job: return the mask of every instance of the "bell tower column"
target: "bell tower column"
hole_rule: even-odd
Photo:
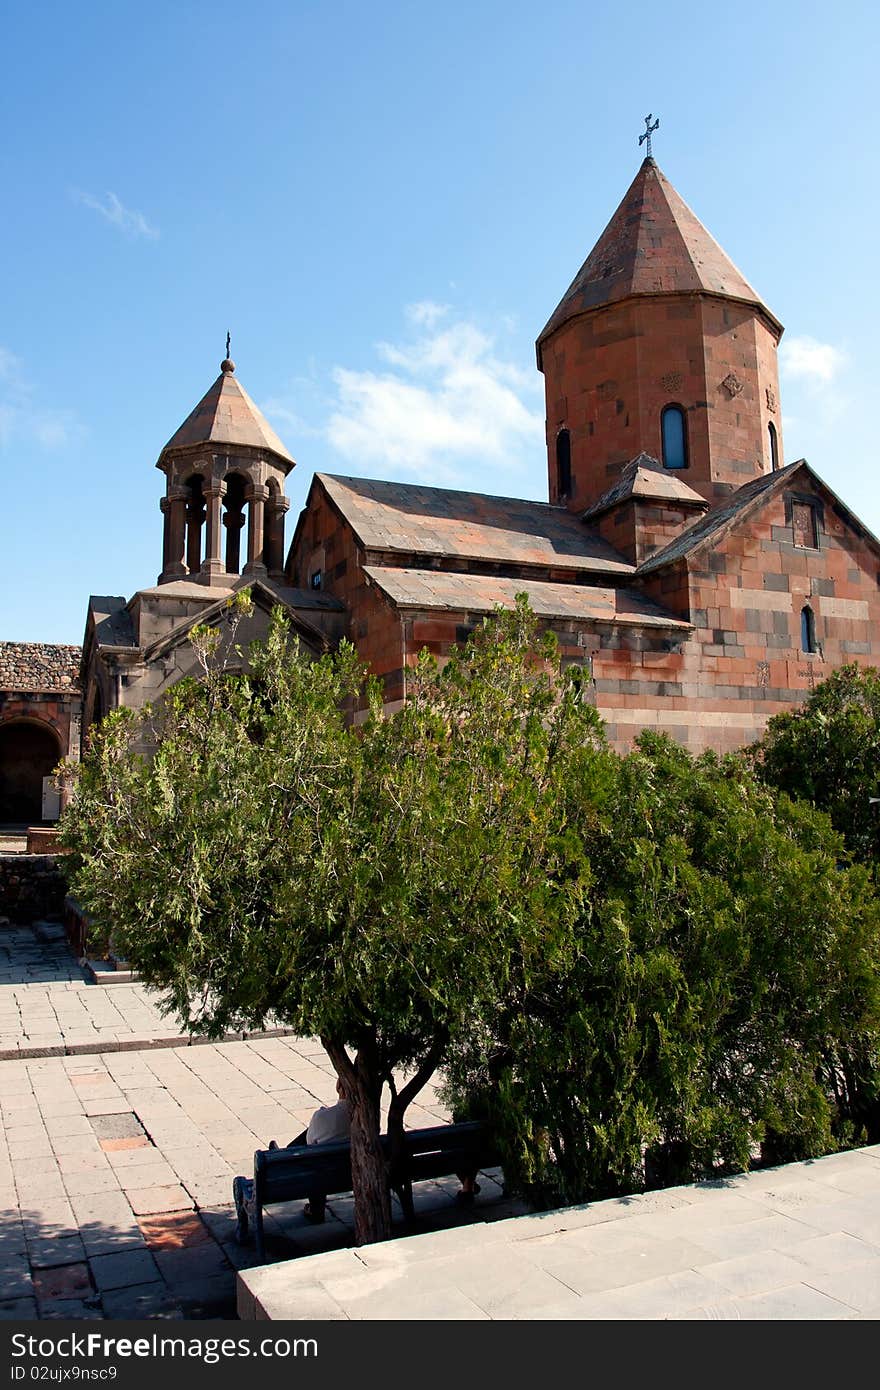
[[[203,492],[207,507],[207,530],[206,557],[201,566],[201,573],[207,577],[209,584],[214,578],[225,574],[222,551],[221,506],[226,490],[226,482],[209,479],[204,483]]]
[[[159,503],[164,516],[163,568],[159,583],[168,582],[184,575],[186,571],[183,561],[184,538],[188,495],[187,489],[179,486],[169,486],[167,494]]]
[[[249,506],[248,549],[248,557],[244,573],[263,575],[267,573],[264,558],[264,536],[265,504],[269,497],[269,490],[266,486],[253,482],[246,489],[245,496]]]

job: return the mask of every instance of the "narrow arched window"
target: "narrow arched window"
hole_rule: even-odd
[[[662,458],[664,467],[670,469],[682,469],[688,467],[686,422],[684,409],[677,405],[668,405],[663,410],[661,416]]]
[[[801,611],[801,643],[802,651],[806,653],[813,653],[817,651],[815,624],[815,617],[811,607],[807,604]]]
[[[568,429],[563,429],[558,432],[556,439],[556,459],[557,493],[559,499],[568,499],[571,495],[571,455],[570,434]]]
[[[774,425],[771,421],[768,425],[769,458],[772,472],[779,469],[778,443],[777,432]]]

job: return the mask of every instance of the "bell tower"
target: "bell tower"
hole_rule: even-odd
[[[221,364],[220,376],[163,449],[156,466],[166,475],[166,492],[160,503],[164,516],[163,564],[159,584],[182,579],[208,586],[228,586],[233,575],[284,577],[284,518],[290,504],[284,493],[285,478],[296,463],[236,377],[227,339],[227,356]],[[241,544],[246,528],[246,548]]]
[[[753,477],[783,466],[783,452],[776,349],[784,329],[650,158],[645,159],[621,203],[537,340],[537,362],[545,378],[546,418],[550,501],[583,513],[617,482],[626,464],[643,454],[657,461],[713,505]]]

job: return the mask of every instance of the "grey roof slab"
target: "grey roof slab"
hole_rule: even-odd
[[[440,555],[444,557],[607,573],[624,577],[636,568],[598,534],[565,508],[535,501],[410,484],[317,473],[315,478],[367,550]]]

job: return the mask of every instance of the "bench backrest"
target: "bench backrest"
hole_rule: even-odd
[[[283,1201],[298,1195],[308,1195],[309,1191],[344,1192],[351,1190],[350,1144],[347,1140],[317,1145],[257,1151],[254,1156],[255,1195],[261,1204]],[[488,1166],[498,1161],[494,1145],[481,1121],[404,1131],[407,1177],[414,1179],[445,1175],[477,1165]],[[387,1159],[390,1142],[386,1136],[381,1136],[381,1144]]]

